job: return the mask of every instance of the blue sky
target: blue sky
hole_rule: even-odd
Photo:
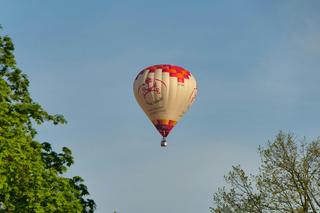
[[[64,114],[69,123],[58,127],[47,125],[39,127],[38,140],[51,142],[58,151],[63,146],[71,147],[76,160],[68,175],[79,175],[85,178],[93,199],[98,203],[97,213],[107,213],[116,210],[120,213],[156,213],[171,212],[182,213],[209,212],[208,208],[212,205],[212,196],[219,186],[224,186],[223,177],[233,165],[239,164],[251,173],[257,170],[259,158],[257,152],[258,147],[273,139],[279,130],[295,133],[298,139],[306,136],[309,140],[320,136],[320,95],[319,91],[320,73],[320,1],[279,0],[261,1],[246,0],[206,1],[149,1],[145,0],[129,1],[46,1],[35,0],[23,1],[1,0],[0,20],[4,33],[10,35],[15,43],[18,66],[29,76],[31,83],[30,90],[35,101],[41,103],[49,112]],[[190,70],[198,80],[199,92],[196,101],[190,110],[168,137],[169,146],[166,150],[159,147],[161,137],[150,123],[134,99],[132,88],[133,81],[138,71],[147,66],[162,63],[176,64]]]

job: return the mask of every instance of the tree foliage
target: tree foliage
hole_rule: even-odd
[[[218,213],[247,212],[263,213],[266,212],[290,212],[294,213],[305,212],[320,212],[320,139],[307,143],[305,139],[299,145],[292,134],[285,135],[281,131],[273,142],[268,142],[267,147],[260,147],[259,152],[261,156],[261,164],[258,175],[248,175],[238,166],[234,166],[231,172],[225,176],[225,180],[229,185],[228,190],[226,187],[220,188],[214,195],[214,206],[209,211]]]
[[[49,143],[41,143],[35,140],[36,131],[34,124],[40,125],[45,122],[51,122],[55,125],[62,124],[66,122],[62,115],[51,115],[42,108],[41,105],[33,101],[28,90],[29,82],[27,77],[16,65],[14,54],[13,55],[14,47],[10,37],[0,35],[0,211],[7,212],[17,212],[21,213],[28,212],[83,212],[85,213],[94,212],[95,204],[93,200],[85,198],[89,193],[81,177],[66,178],[62,176],[73,163],[73,157],[70,149],[64,147],[61,153],[57,153],[53,151]]]

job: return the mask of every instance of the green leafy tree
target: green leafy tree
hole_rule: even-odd
[[[247,175],[243,169],[238,166],[234,166],[231,172],[225,176],[225,181],[229,184],[228,188],[224,187],[219,189],[214,195],[214,207],[210,207],[210,211],[218,213],[247,212],[261,213],[268,212],[290,212],[294,213],[311,212],[316,213],[320,212],[320,139],[307,143],[305,139],[298,145],[291,134],[286,135],[280,132],[272,143],[269,141],[267,147],[260,147],[259,152],[261,156],[261,164],[258,175]]]
[[[48,113],[37,103],[33,101],[28,90],[29,82],[28,78],[16,65],[14,54],[13,55],[14,47],[10,37],[0,35],[0,211],[5,212],[17,212],[21,213],[44,212],[79,212],[90,213],[95,211],[95,201],[86,198],[89,193],[81,177],[66,178],[63,175],[73,163],[73,157],[70,149],[64,147],[61,153],[54,152],[49,143],[41,143],[35,140],[35,136],[37,132],[34,126],[35,123],[39,125],[45,122],[51,122],[55,125],[62,124],[66,122],[62,115],[52,115]]]

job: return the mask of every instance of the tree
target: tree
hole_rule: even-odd
[[[17,212],[21,213],[28,212],[81,212],[88,213],[94,212],[95,208],[95,201],[86,198],[89,193],[81,177],[67,178],[63,176],[69,167],[74,163],[71,150],[65,147],[63,148],[61,153],[54,152],[49,143],[41,143],[35,140],[36,131],[34,124],[40,125],[46,121],[51,122],[55,125],[60,124],[64,124],[66,121],[62,115],[51,115],[42,108],[41,105],[33,101],[28,90],[29,82],[28,78],[16,65],[14,54],[14,46],[10,37],[0,35],[0,211],[5,212]]]
[[[228,189],[226,187],[220,188],[214,195],[214,207],[209,208],[211,212],[221,213],[244,212],[253,212],[257,213],[272,212],[290,212],[294,213],[305,212],[320,212],[320,139],[307,143],[305,138],[298,146],[293,135],[280,132],[273,142],[268,142],[267,147],[259,147],[259,151],[261,158],[261,164],[258,175],[247,175],[240,166],[234,166],[230,173],[224,177],[229,186]]]

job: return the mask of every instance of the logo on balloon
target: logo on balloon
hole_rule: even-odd
[[[149,78],[146,78],[143,84],[139,86],[138,90],[138,94],[145,100],[148,105],[152,105],[157,104],[163,100],[162,94],[164,91],[162,90],[166,89],[166,84],[161,80],[153,78],[147,77]]]

